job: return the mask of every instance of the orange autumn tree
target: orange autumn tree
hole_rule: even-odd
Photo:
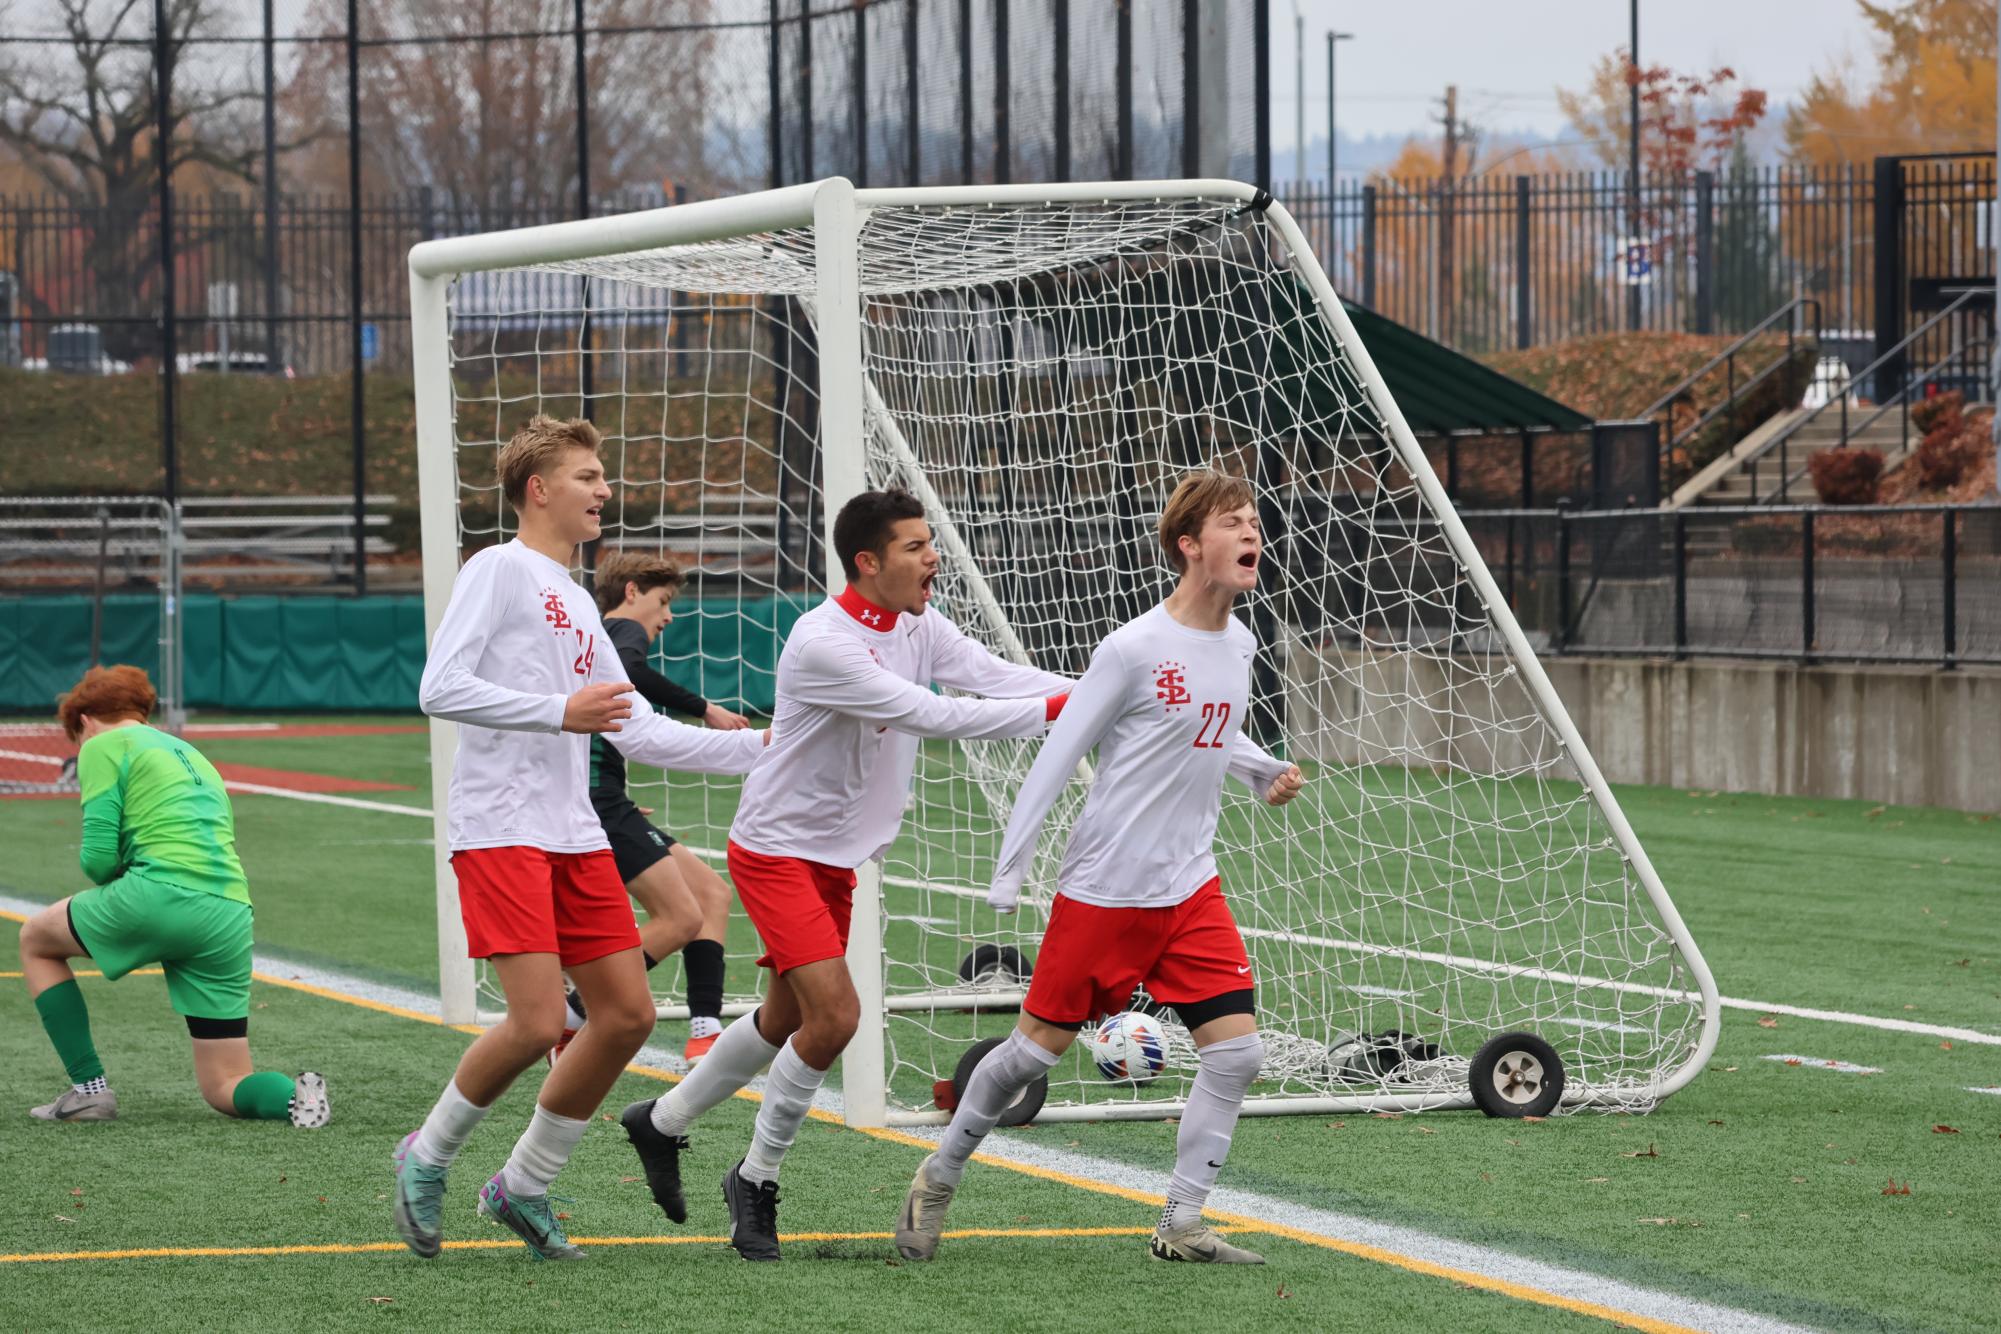
[[[1813,165],[1866,164],[1879,155],[1994,148],[1996,136],[1996,0],[1910,0],[1899,6],[1858,0],[1859,8],[1877,36],[1874,84],[1862,86],[1848,69],[1832,68],[1816,75],[1786,118],[1786,136],[1792,160]]]

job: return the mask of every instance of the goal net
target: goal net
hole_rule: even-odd
[[[1293,221],[1263,194],[1225,182],[860,192],[837,181],[659,212],[424,245],[412,255],[428,600],[434,626],[458,561],[511,526],[492,471],[497,448],[532,412],[591,412],[614,489],[602,546],[672,553],[692,574],[655,663],[714,700],[767,710],[784,630],[841,580],[827,543],[830,512],[865,486],[902,485],[924,498],[944,562],[934,606],[1000,654],[1074,676],[1106,633],[1156,604],[1172,585],[1152,535],[1164,498],[1185,470],[1213,466],[1253,480],[1268,551],[1257,592],[1238,608],[1258,638],[1250,733],[1307,771],[1305,794],[1281,811],[1227,790],[1216,845],[1223,883],[1251,953],[1268,1059],[1248,1110],[1426,1109],[1469,1105],[1474,1055],[1497,1034],[1534,1034],[1562,1061],[1566,1105],[1645,1109],[1698,1073],[1715,1042],[1716,998],[1706,967]],[[900,836],[880,868],[863,868],[850,956],[866,1015],[842,1076],[850,1120],[908,1124],[941,1119],[945,1085],[972,1044],[1014,1024],[1087,770],[1048,820],[1021,914],[1000,919],[983,902],[1001,832],[1037,742],[924,744]],[[1107,1080],[1084,1041],[1053,1073],[1041,1120],[1174,1115],[1197,1068],[1192,1042],[1166,1011],[1166,1068],[1145,1084]],[[633,771],[635,799],[666,829],[718,865],[741,780]],[[447,1010],[470,1011],[479,983],[455,938],[454,889],[440,854],[440,921]],[[755,1004],[757,939],[739,914],[728,932],[732,1013]],[[684,1014],[677,963],[654,973],[663,1016]],[[439,803],[450,754],[449,727],[435,725]]]

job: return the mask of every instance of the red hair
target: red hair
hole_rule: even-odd
[[[144,721],[152,712],[157,702],[157,692],[144,671],[134,665],[91,667],[73,689],[59,697],[57,716],[70,742],[75,743],[81,734],[83,717],[87,715],[103,722],[130,720]]]

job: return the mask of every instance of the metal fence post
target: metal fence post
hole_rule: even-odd
[[[961,184],[973,184],[975,176],[974,115],[972,66],[973,58],[973,0],[960,0],[958,11],[959,25],[959,94],[961,153]]]
[[[1516,271],[1516,347],[1523,349],[1533,347],[1531,249],[1531,177],[1519,174],[1516,178],[1516,195],[1515,204],[1516,226],[1515,263]]]
[[[1687,621],[1687,583],[1686,510],[1678,509],[1673,512],[1673,535],[1674,657],[1678,660],[1686,659],[1688,642]]]
[[[1525,427],[1520,433],[1520,504],[1523,509],[1534,508],[1535,496],[1534,465],[1534,450],[1532,432]]]
[[[1070,0],[1053,0],[1054,50],[1054,109],[1053,125],[1055,180],[1068,183],[1072,174],[1072,157],[1070,121],[1071,78],[1070,59]]]
[[[1378,191],[1375,184],[1364,184],[1362,197],[1362,304],[1372,310],[1377,309],[1377,205]]]
[[[1695,277],[1696,298],[1695,333],[1705,335],[1714,333],[1714,172],[1698,171],[1695,177],[1696,272]]]
[[[1802,646],[1801,661],[1803,665],[1811,664],[1816,636],[1815,620],[1814,551],[1814,527],[1815,511],[1811,508],[1802,510]]]
[[[366,595],[366,446],[363,253],[362,249],[359,96],[359,58],[357,0],[347,0],[345,37],[348,79],[348,212],[351,382],[350,387],[350,422],[353,499],[353,529],[354,592],[357,597]]]
[[[784,185],[783,150],[782,43],[780,0],[769,0],[767,29],[768,35],[768,64],[767,75],[768,121],[767,126],[769,187],[775,189]]]
[[[1558,652],[1564,651],[1570,637],[1570,573],[1571,561],[1570,538],[1570,521],[1567,502],[1559,498],[1556,515],[1557,529],[1558,596],[1557,624],[1552,646]]]
[[[817,175],[815,160],[815,126],[813,96],[813,14],[811,0],[801,0],[799,8],[799,67],[797,73],[801,136],[802,181],[812,181]]]
[[[868,94],[867,30],[868,10],[867,5],[857,5],[854,10],[854,31],[850,66],[852,135],[854,142],[854,181],[859,186],[867,186],[869,179],[869,153],[867,113]]]
[[[1116,0],[1116,51],[1115,92],[1117,127],[1115,179],[1132,180],[1134,175],[1133,108],[1134,86],[1132,65],[1133,57],[1133,29],[1132,0]]]
[[[1010,105],[1011,87],[1010,34],[1010,0],[993,0],[993,64],[995,80],[994,101],[994,182],[1007,185],[1012,179],[1012,155]]]
[[[1948,507],[1943,511],[1942,558],[1943,600],[1942,617],[1943,651],[1942,668],[1949,670],[1956,666],[1957,551],[1957,528],[1958,510]]]
[[[176,338],[176,266],[173,227],[172,175],[170,114],[175,53],[165,0],[154,0],[155,152],[157,158],[161,277],[161,408],[163,491],[169,505],[177,498],[179,487],[176,408],[178,365]]]
[[[922,183],[920,47],[920,6],[923,0],[908,0],[904,36],[905,109],[907,140],[907,185],[915,186]]]

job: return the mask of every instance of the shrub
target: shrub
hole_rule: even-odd
[[[1956,432],[1961,420],[1965,397],[1961,391],[1950,391],[1925,398],[1911,408],[1910,416],[1914,425],[1929,438],[1938,429],[1950,424]]]
[[[1969,426],[1959,414],[1955,413],[1939,421],[1928,433],[1915,452],[1915,461],[1920,488],[1929,491],[1941,490],[1958,485],[1975,461],[1978,451],[1986,444],[1986,433],[1980,426]]]
[[[1809,470],[1814,489],[1823,502],[1830,505],[1864,505],[1876,502],[1884,464],[1884,455],[1878,449],[1841,447],[1825,450],[1813,455],[1809,462]]]

